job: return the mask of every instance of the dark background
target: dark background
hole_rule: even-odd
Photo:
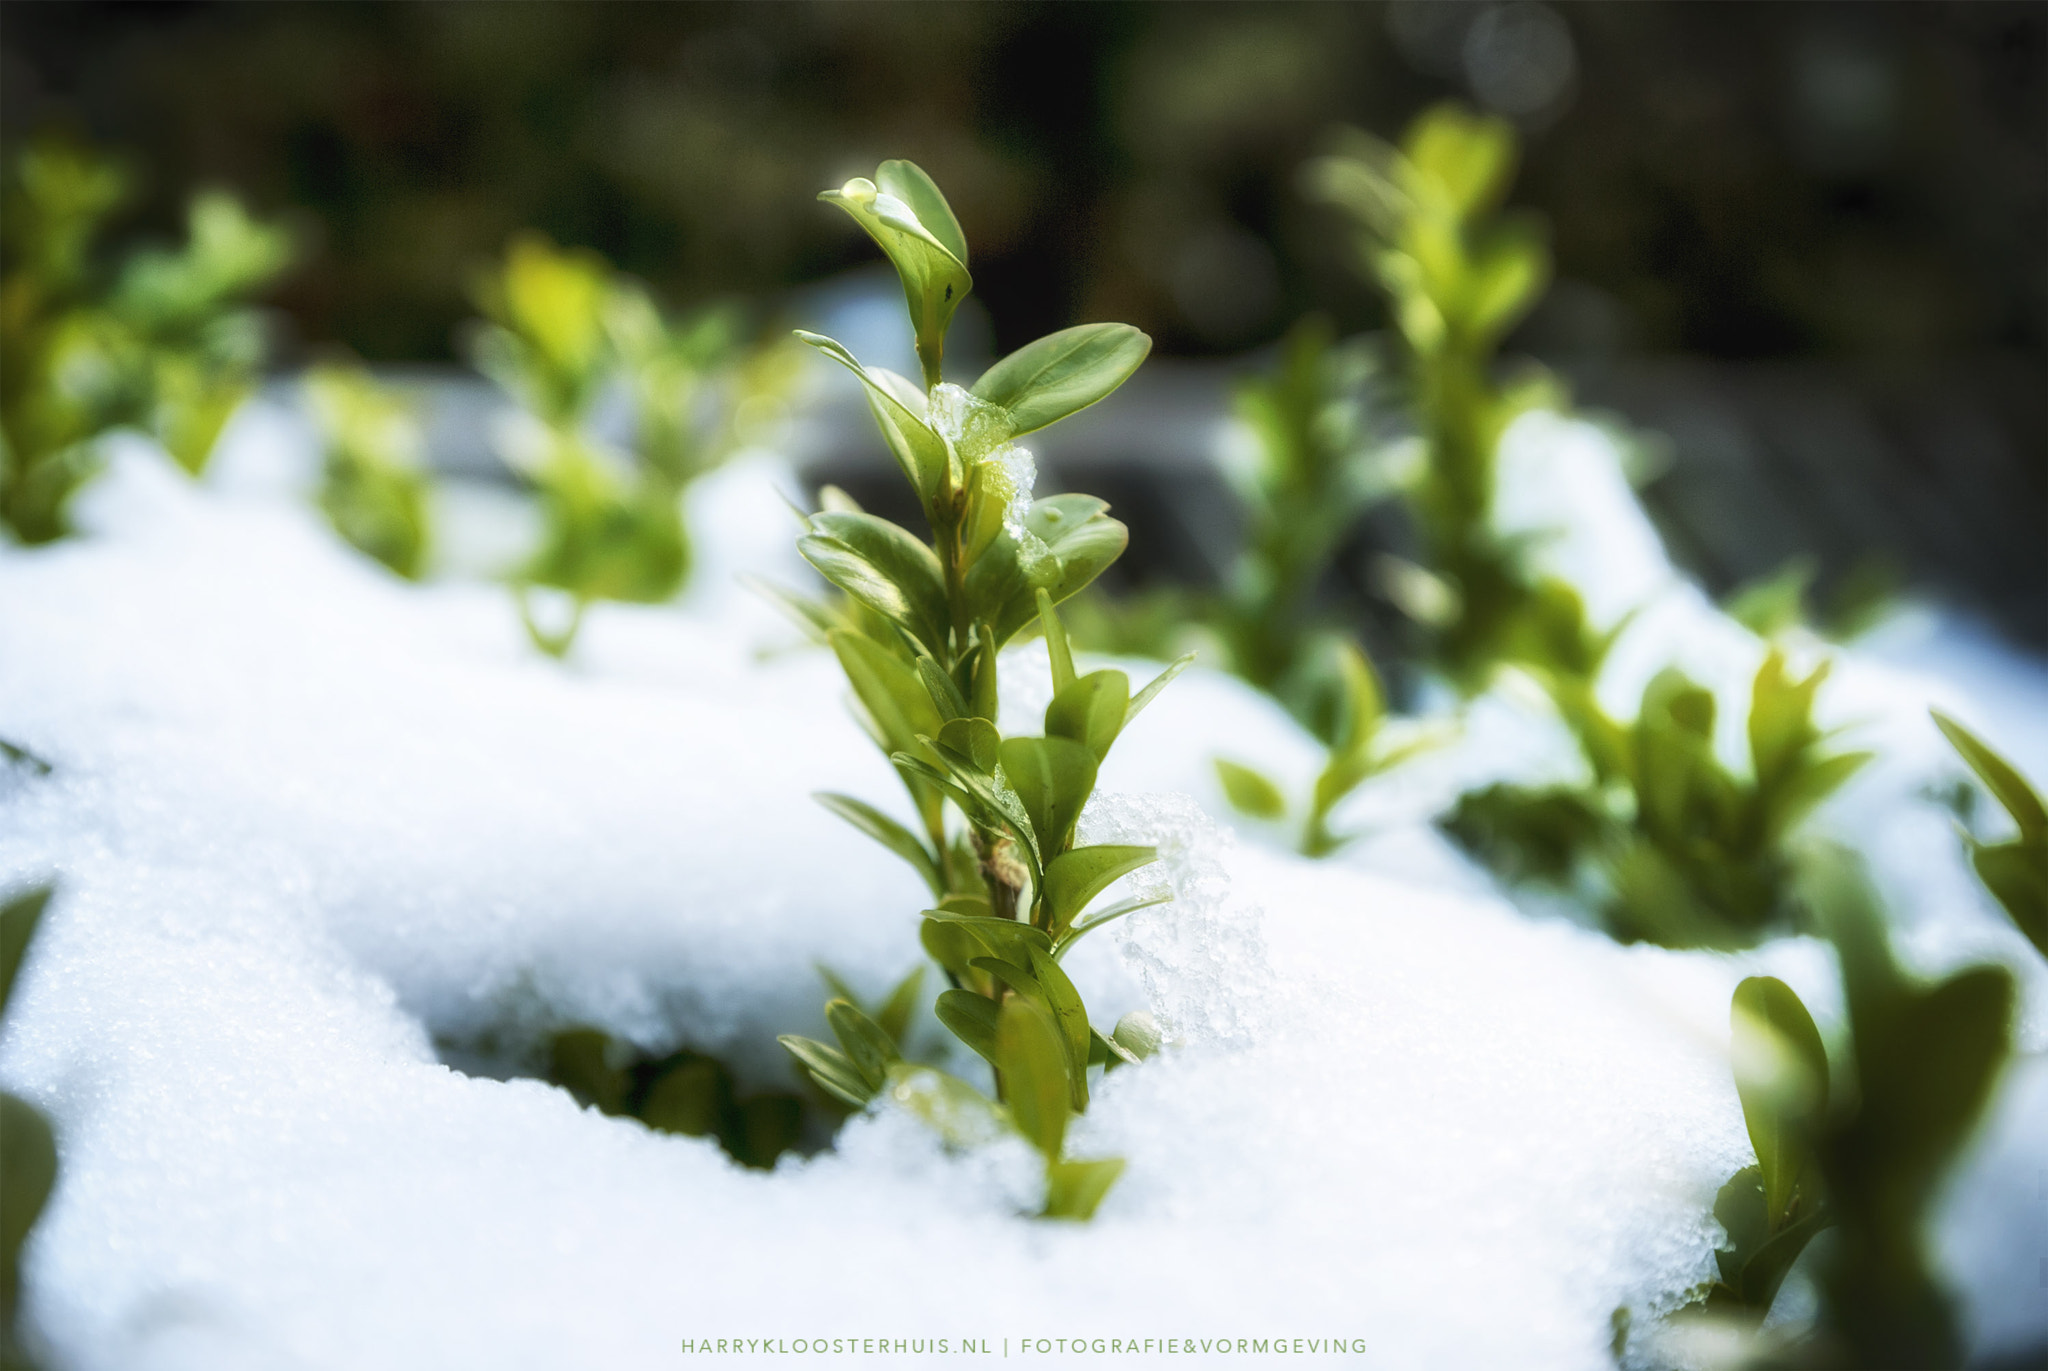
[[[219,183],[299,220],[309,256],[275,298],[291,323],[287,359],[340,342],[371,361],[450,359],[473,273],[525,225],[602,251],[680,304],[724,296],[767,297],[872,259],[867,243],[811,196],[887,156],[913,157],[947,189],[974,247],[976,285],[1003,349],[1083,318],[1123,318],[1152,332],[1163,356],[1222,357],[1266,344],[1310,308],[1357,329],[1380,324],[1378,300],[1350,271],[1340,228],[1295,191],[1297,167],[1339,120],[1392,137],[1426,103],[1454,96],[1515,117],[1528,143],[1514,198],[1551,222],[1559,284],[1510,345],[1560,366],[1582,395],[1672,434],[1675,466],[1654,500],[1680,555],[1723,586],[1810,547],[1833,575],[1872,553],[1994,613],[2020,636],[2048,642],[2048,386],[2048,84],[2048,5],[2017,4],[1427,3],[1360,4],[548,3],[8,3],[0,6],[0,143],[61,131],[122,153],[140,182],[118,236],[169,236],[191,186]]]

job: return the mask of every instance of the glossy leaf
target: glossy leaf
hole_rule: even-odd
[[[1030,924],[985,913],[971,914],[944,909],[924,911],[923,917],[930,921],[957,927],[989,954],[1010,960],[1021,967],[1030,965],[1030,947],[1049,952],[1052,944],[1046,933]]]
[[[1096,896],[1113,881],[1156,860],[1157,848],[1150,846],[1120,845],[1092,845],[1073,848],[1050,861],[1045,868],[1043,895],[1052,912],[1051,928],[1056,937],[1065,930]]]
[[[1075,670],[1067,634],[1059,619],[1049,593],[1041,588],[1036,593],[1038,612],[1048,651],[1053,690],[1056,697],[1075,680]]]
[[[1055,959],[1034,947],[1031,951],[1031,970],[1043,993],[1045,1004],[1059,1030],[1067,1058],[1071,1105],[1076,1113],[1084,1111],[1088,1103],[1087,1075],[1090,1027],[1084,1004],[1078,990]]]
[[[965,1044],[992,1064],[998,1066],[996,1035],[999,1006],[995,1000],[969,990],[953,989],[942,993],[936,1002],[935,1013],[941,1023]]]
[[[1287,807],[1284,794],[1272,780],[1250,767],[1222,758],[1215,758],[1213,763],[1227,800],[1238,811],[1254,819],[1275,820],[1284,817]]]
[[[928,386],[938,383],[944,337],[955,310],[973,286],[965,263],[939,235],[959,242],[959,228],[949,211],[935,229],[923,223],[917,208],[944,200],[927,176],[909,162],[896,162],[876,174],[898,188],[911,191],[913,202],[859,177],[838,189],[822,192],[819,198],[846,211],[886,253],[899,274],[912,320],[916,344]]]
[[[916,670],[942,720],[949,722],[974,715],[975,711],[969,704],[952,678],[928,655],[920,655],[916,662]]]
[[[938,734],[940,724],[939,716],[914,668],[867,637],[844,629],[832,632],[828,639],[858,698],[893,749],[914,753],[920,746],[918,739]]]
[[[1174,897],[1168,893],[1146,897],[1135,897],[1117,902],[1082,918],[1072,925],[1054,949],[1055,958],[1061,958],[1084,935],[1104,925],[1143,909],[1170,902]]]
[[[830,792],[817,792],[812,795],[820,804],[879,842],[914,867],[936,896],[944,894],[944,885],[935,858],[922,841],[901,824],[858,799]]]
[[[858,601],[901,626],[931,652],[944,651],[948,638],[946,597],[941,566],[929,547],[895,524],[868,514],[825,513],[811,517],[812,534],[799,540],[798,550],[820,574]]]
[[[0,1016],[4,1016],[18,973],[52,893],[52,887],[42,886],[16,895],[0,906]]]
[[[1175,660],[1133,697],[1125,712],[1124,727],[1128,726],[1164,689],[1174,679],[1195,661],[1195,654],[1190,652]]]
[[[1047,1196],[1042,1217],[1078,1221],[1090,1220],[1126,1166],[1122,1158],[1057,1161],[1047,1167]]]
[[[900,1052],[892,1036],[848,999],[835,998],[825,1005],[825,1018],[839,1041],[847,1059],[872,1091],[881,1089],[890,1063],[900,1058]]]
[[[964,265],[969,261],[968,247],[963,232],[942,193],[926,172],[908,160],[892,159],[880,164],[875,179],[880,190],[894,196],[906,205],[924,230]]]
[[[1040,338],[995,363],[973,384],[973,394],[1008,411],[1015,435],[1022,435],[1049,425],[1105,398],[1134,373],[1150,351],[1151,339],[1141,331],[1126,324],[1104,323],[1077,326]]]
[[[1038,850],[1049,855],[1065,849],[1082,808],[1094,787],[1097,763],[1088,749],[1065,738],[1009,738],[1000,745],[1003,773],[1021,803],[1038,839]]]
[[[1935,722],[1953,746],[2017,824],[2022,840],[2033,843],[2048,843],[2048,809],[2040,795],[2010,763],[1952,717],[1936,710],[1931,712]]]
[[[779,1035],[778,1041],[802,1067],[811,1079],[825,1092],[856,1109],[864,1108],[873,1096],[874,1090],[851,1060],[840,1050],[814,1040],[795,1035]]]
[[[940,747],[957,758],[965,758],[977,772],[993,776],[999,762],[1000,734],[988,720],[981,718],[956,718],[947,723],[940,731],[936,740]]]
[[[1050,1161],[1059,1160],[1070,1115],[1070,1092],[1067,1080],[1066,1054],[1057,1028],[1049,1012],[1030,996],[1014,995],[1002,1001],[997,1024],[997,1060],[1012,1118],[1019,1131]]]
[[[946,485],[955,460],[945,440],[927,423],[921,410],[912,408],[896,388],[883,379],[878,368],[873,373],[837,342],[827,336],[796,330],[796,338],[824,353],[854,374],[865,387],[876,422],[901,469],[930,512],[938,494]]]
[[[1768,1214],[1773,1229],[1789,1221],[1801,1188],[1815,1165],[1814,1156],[1828,1106],[1829,1080],[1826,1051],[1809,1014],[1791,988],[1775,978],[1750,977],[1739,984],[1731,1005],[1732,1057],[1746,1125],[1761,1168]]]
[[[1104,761],[1123,727],[1129,708],[1129,685],[1127,676],[1118,670],[1101,670],[1072,681],[1057,691],[1045,714],[1045,733],[1083,744],[1099,762]]]

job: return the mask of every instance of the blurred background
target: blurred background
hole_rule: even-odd
[[[1051,460],[1062,481],[1107,495],[1133,526],[1133,578],[1210,578],[1227,502],[1203,434],[1229,407],[1228,387],[1303,314],[1320,310],[1347,332],[1382,327],[1380,296],[1353,271],[1344,225],[1300,194],[1298,169],[1340,121],[1392,138],[1426,105],[1453,96],[1516,121],[1526,163],[1510,199],[1549,220],[1557,283],[1508,345],[1568,377],[1578,401],[1661,435],[1646,496],[1680,560],[1721,591],[1811,551],[1825,591],[1878,566],[1984,614],[2028,645],[2048,648],[2048,93],[2048,9],[2036,3],[1604,4],[1395,0],[1393,4],[613,3],[17,3],[0,8],[0,140],[9,159],[30,138],[59,132],[120,154],[138,183],[113,232],[121,243],[174,237],[191,188],[219,184],[297,225],[303,260],[272,295],[287,368],[343,346],[373,364],[456,364],[474,279],[522,227],[601,252],[677,306],[744,298],[783,320],[807,320],[857,286],[893,291],[864,236],[812,196],[892,155],[915,159],[947,190],[973,247],[982,347],[1000,352],[1078,320],[1128,320],[1154,335],[1160,362]],[[873,440],[864,423],[828,426],[801,457],[812,474],[857,486]]]

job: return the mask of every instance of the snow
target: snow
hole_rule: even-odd
[[[1159,841],[1175,899],[1096,934],[1070,963],[1099,1021],[1148,1005],[1174,1042],[1159,1059],[1106,1078],[1070,1146],[1130,1165],[1088,1228],[1017,1219],[1040,1182],[1020,1144],[957,1156],[887,1109],[849,1123],[832,1151],[747,1173],[708,1144],[585,1111],[545,1084],[467,1077],[439,1063],[436,1042],[590,1022],[656,1051],[681,1043],[721,1054],[750,1082],[789,1084],[776,1032],[821,1033],[819,963],[877,991],[915,964],[922,888],[902,865],[806,798],[835,788],[903,812],[891,771],[844,713],[838,669],[729,584],[740,571],[797,582],[783,472],[760,458],[718,475],[692,499],[703,578],[685,610],[598,605],[568,666],[533,654],[502,588],[455,582],[412,588],[345,550],[257,461],[199,491],[135,445],[85,500],[89,536],[45,549],[0,551],[0,733],[49,759],[50,777],[0,781],[0,886],[52,873],[62,882],[0,1038],[0,1079],[56,1120],[63,1174],[28,1255],[27,1310],[53,1366],[102,1369],[670,1366],[684,1338],[1360,1337],[1384,1366],[1603,1368],[1617,1307],[1642,1326],[1711,1273],[1713,1192],[1750,1156],[1725,1057],[1728,995],[1752,969],[1788,976],[1826,1022],[1838,1017],[1826,949],[1794,939],[1740,958],[1621,947],[1576,926],[1527,919],[1427,837],[1442,774],[1376,782],[1380,835],[1343,862],[1311,864],[1219,827],[1210,756],[1239,756],[1303,788],[1318,755],[1268,700],[1200,668],[1176,681],[1120,742],[1083,826],[1090,839]],[[1912,660],[1839,672],[1841,708],[1912,744],[1894,770],[1860,780],[1832,821],[1898,825],[1886,881],[1926,895],[1901,935],[1919,960],[2018,954],[1953,855],[1954,833],[1911,789],[1955,768],[1905,730]],[[2022,1343],[2048,1326],[2015,1275],[2029,1241],[2013,1186],[2034,1183],[2047,1089],[2022,1069],[1943,1217],[1941,1251],[1973,1284],[1972,1318],[1990,1347]],[[1473,768],[1472,739],[1528,740],[1532,703],[1507,686],[1435,765]],[[1045,688],[1040,648],[1004,662],[1009,728],[1026,729]],[[2038,977],[2026,1031],[2043,1042]]]

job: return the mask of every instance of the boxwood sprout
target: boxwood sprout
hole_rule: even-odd
[[[857,1108],[884,1094],[961,1144],[1014,1128],[1046,1161],[1045,1217],[1088,1219],[1123,1168],[1120,1158],[1069,1158],[1064,1143],[1070,1117],[1088,1107],[1090,1068],[1119,1069],[1154,1050],[1158,1032],[1146,1015],[1127,1016],[1110,1034],[1095,1028],[1061,960],[1080,937],[1158,899],[1141,896],[1093,907],[1113,881],[1156,860],[1151,846],[1078,844],[1075,827],[1114,740],[1189,660],[1183,657],[1135,695],[1121,670],[1078,671],[1056,606],[1091,582],[1125,548],[1127,532],[1096,498],[1073,494],[1034,498],[1032,460],[1014,442],[1109,396],[1148,355],[1149,337],[1114,322],[1074,327],[1040,339],[999,360],[966,389],[943,380],[946,327],[971,285],[966,240],[942,193],[919,167],[896,160],[819,197],[853,217],[897,267],[913,329],[921,382],[863,363],[830,337],[797,335],[856,377],[885,444],[922,505],[931,540],[864,512],[831,490],[798,546],[807,560],[846,597],[840,606],[783,596],[839,657],[860,721],[899,772],[917,822],[910,828],[856,797],[821,794],[822,803],[907,861],[930,889],[920,939],[949,982],[935,1005],[939,1021],[994,1069],[995,1097],[903,1056],[896,1036],[843,995],[824,1009],[838,1046],[789,1035],[780,1040],[820,1089]],[[1039,736],[1002,733],[996,655],[1017,636],[1036,630],[1044,635],[1054,691]]]
[[[429,550],[428,491],[423,433],[413,404],[398,390],[381,384],[359,365],[326,364],[309,371],[304,384],[307,402],[323,438],[323,477],[318,502],[336,531],[349,543],[406,579],[421,579]]]
[[[1800,886],[1839,959],[1846,1004],[1847,1071],[1834,1070],[1815,1022],[1792,990],[1776,978],[1752,977],[1738,985],[1730,1012],[1735,1081],[1758,1164],[1738,1172],[1720,1191],[1714,1211],[1726,1233],[1717,1279],[1699,1297],[1706,1314],[1732,1323],[1750,1342],[1751,1364],[1819,1368],[1960,1365],[1963,1349],[1952,1298],[1936,1274],[1924,1232],[1937,1190],[1982,1115],[2012,1046],[2014,977],[2000,966],[1972,966],[1929,984],[1911,979],[1892,960],[1877,900],[1852,855],[1823,845],[1803,857]],[[1812,1239],[1829,1227],[1840,1230],[1814,1267],[1821,1307],[1816,1326],[1756,1334],[1786,1276]]]
[[[42,142],[21,154],[8,190],[4,328],[0,335],[0,518],[23,543],[46,543],[67,533],[66,506],[73,492],[98,471],[97,439],[113,428],[130,425],[148,431],[194,477],[202,473],[229,417],[253,389],[266,344],[262,320],[248,303],[290,265],[294,249],[284,229],[253,220],[231,195],[203,192],[190,201],[184,247],[135,251],[109,276],[93,250],[103,219],[125,196],[126,178],[114,164],[68,145]]]
[[[486,316],[470,330],[470,351],[478,366],[521,405],[521,413],[496,436],[504,459],[534,483],[542,510],[543,543],[514,583],[523,620],[535,645],[557,658],[568,653],[592,601],[665,602],[684,585],[692,561],[683,504],[686,487],[735,452],[761,411],[774,407],[789,375],[782,348],[746,349],[734,314],[714,307],[683,318],[665,317],[640,286],[621,278],[593,251],[559,249],[537,234],[514,238],[502,267],[478,282],[475,295]],[[602,396],[622,388],[632,411],[631,449],[625,451],[597,435],[591,419]],[[561,591],[564,612],[552,615],[535,589]]]

